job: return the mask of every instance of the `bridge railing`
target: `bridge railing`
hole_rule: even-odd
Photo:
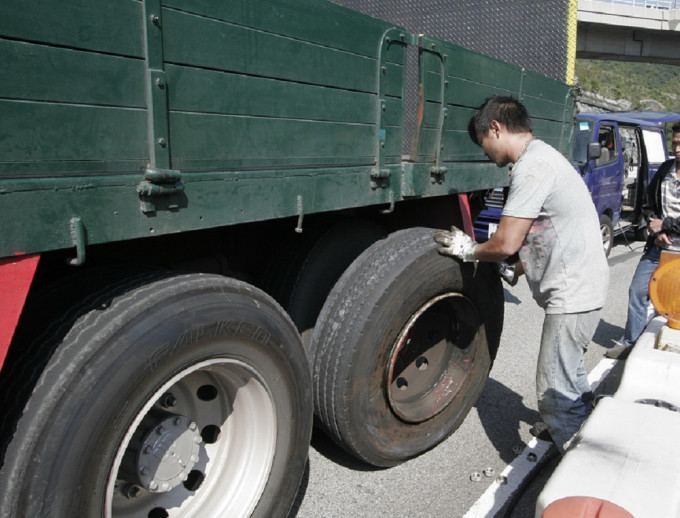
[[[651,8],[665,10],[680,9],[680,0],[595,0],[599,2],[618,5],[624,5],[634,7]]]

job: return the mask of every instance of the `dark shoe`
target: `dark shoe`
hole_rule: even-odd
[[[612,359],[620,360],[624,360],[628,357],[634,347],[622,345],[620,346],[614,347],[610,349],[605,353],[605,357]]]
[[[539,421],[532,426],[529,431],[535,437],[541,440],[548,442],[554,442],[546,425],[543,421]]]

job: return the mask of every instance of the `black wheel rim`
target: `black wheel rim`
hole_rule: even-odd
[[[469,377],[475,360],[480,319],[475,307],[468,298],[459,293],[447,293],[430,299],[413,314],[395,342],[389,357],[386,390],[390,406],[395,414],[404,421],[415,423],[426,421],[441,412],[454,400]]]

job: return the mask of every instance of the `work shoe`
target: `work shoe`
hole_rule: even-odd
[[[539,421],[532,426],[529,431],[533,436],[541,440],[548,442],[554,442],[548,429],[547,425],[543,422]]]
[[[611,359],[621,360],[625,360],[629,355],[634,347],[630,346],[620,345],[607,350],[604,356]]]

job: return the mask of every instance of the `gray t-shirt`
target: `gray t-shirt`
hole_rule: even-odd
[[[534,300],[549,313],[576,313],[602,308],[606,300],[609,276],[609,268],[604,251],[597,212],[583,180],[566,159],[555,149],[540,140],[534,140],[528,146],[525,152],[511,170],[509,193],[502,215],[534,220],[519,252],[520,257]]]

